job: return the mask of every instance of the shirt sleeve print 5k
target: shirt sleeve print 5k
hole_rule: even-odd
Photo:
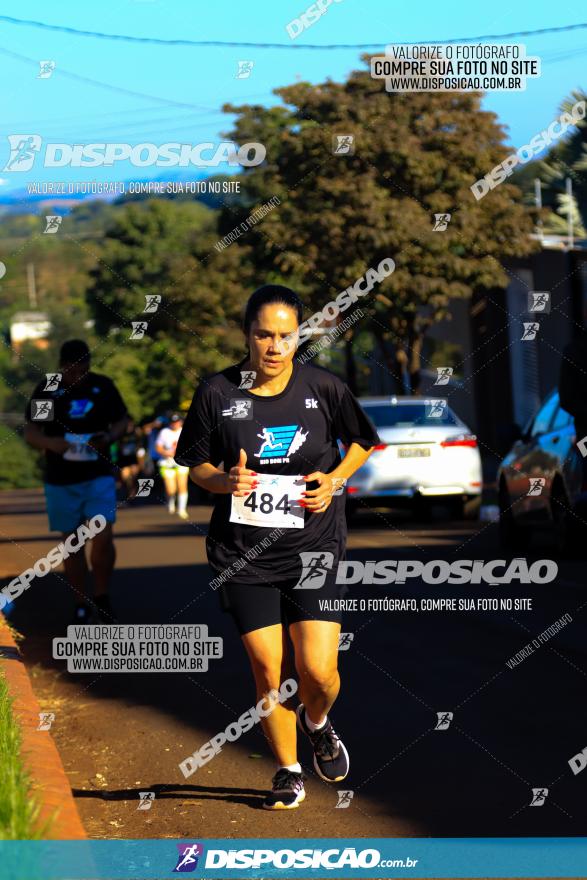
[[[368,449],[379,442],[375,428],[343,381],[325,369],[295,362],[288,386],[279,394],[264,398],[240,388],[239,364],[203,380],[195,394],[180,437],[175,458],[178,464],[193,467],[207,461],[216,466],[222,462],[226,472],[238,462],[241,447],[247,453],[247,467],[263,475],[305,476],[314,471],[331,472],[340,463],[339,440],[347,446],[355,442]],[[231,522],[232,495],[214,495],[214,508],[207,540],[208,560],[215,571],[234,570],[239,582],[272,584],[297,577],[301,569],[301,552],[324,551],[332,554],[333,566],[342,556],[346,541],[345,494],[335,495],[324,514],[304,512],[303,528],[279,528],[279,512],[271,510],[271,527]],[[271,542],[264,541],[262,551],[253,555],[250,551],[271,534]],[[315,488],[317,483],[308,483],[307,489]],[[252,498],[249,502],[253,506],[258,499]],[[282,506],[285,519],[287,503]]]

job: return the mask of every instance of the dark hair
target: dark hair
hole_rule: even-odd
[[[246,303],[242,324],[245,335],[248,335],[252,322],[256,319],[259,312],[262,307],[268,304],[277,303],[285,305],[291,308],[296,312],[298,324],[302,324],[303,312],[303,305],[297,294],[291,289],[282,285],[272,284],[268,284],[260,287],[253,292]]]
[[[74,339],[63,343],[60,350],[60,356],[59,361],[60,365],[67,365],[82,362],[90,362],[90,351],[88,346],[84,340]]]

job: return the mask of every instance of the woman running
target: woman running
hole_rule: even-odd
[[[341,688],[337,667],[341,613],[330,600],[340,598],[347,589],[336,584],[337,563],[344,558],[346,538],[344,483],[365,461],[380,438],[345,383],[325,369],[294,361],[298,328],[302,318],[302,302],[287,286],[267,285],[254,292],[246,304],[243,325],[249,351],[244,360],[202,381],[195,393],[174,458],[189,468],[195,484],[217,495],[206,544],[209,563],[221,582],[221,606],[232,614],[250,660],[259,699],[270,700],[271,711],[261,723],[279,765],[263,807],[272,810],[297,808],[304,798],[304,776],[297,757],[296,726],[309,738],[314,752],[314,769],[325,782],[341,782],[349,772],[349,755],[327,716]],[[296,711],[290,700],[281,704],[271,697],[287,677],[288,632],[293,646],[300,701]],[[342,462],[337,443],[339,439],[348,447]]]
[[[159,464],[159,470],[164,482],[167,499],[168,512],[173,515],[176,511],[176,492],[177,494],[177,511],[179,518],[188,519],[187,507],[188,497],[188,478],[189,468],[181,465],[175,460],[175,456],[179,438],[184,423],[180,415],[174,413],[170,419],[169,426],[162,429],[157,436],[155,447],[156,451],[161,457]]]

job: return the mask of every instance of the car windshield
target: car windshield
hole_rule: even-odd
[[[445,401],[432,400],[428,402],[416,403],[378,404],[368,405],[364,407],[367,414],[378,428],[448,425],[457,425],[457,420]]]

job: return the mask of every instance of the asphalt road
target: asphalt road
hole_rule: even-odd
[[[558,559],[559,577],[550,585],[468,586],[351,586],[348,598],[531,598],[531,610],[383,611],[347,612],[342,630],[355,634],[349,649],[340,654],[343,688],[331,717],[350,751],[352,771],[345,783],[329,787],[313,774],[306,742],[301,743],[301,759],[309,775],[307,800],[296,812],[266,813],[260,804],[275,768],[260,729],[251,730],[186,780],[177,768],[180,761],[237,718],[256,701],[248,663],[231,619],[221,612],[205,560],[204,535],[211,508],[190,506],[190,521],[183,523],[156,504],[122,508],[116,530],[118,559],[111,597],[121,623],[207,623],[210,634],[224,638],[224,658],[210,663],[208,673],[68,674],[64,662],[51,659],[51,637],[63,635],[74,607],[71,592],[60,573],[37,579],[14,604],[10,620],[25,635],[24,654],[43,710],[56,713],[52,730],[90,837],[206,837],[583,836],[587,773],[573,774],[568,761],[587,746],[587,660],[584,634],[587,603],[584,563]],[[500,559],[495,523],[452,523],[440,516],[425,525],[388,511],[363,515],[349,533],[348,558],[362,560]],[[0,495],[0,532],[4,581],[33,564],[57,541],[48,534],[41,496],[33,491]],[[505,663],[567,612],[573,620],[512,669]],[[539,536],[529,558],[553,558],[553,552]],[[139,790],[156,792],[150,810],[138,810]],[[353,790],[350,806],[337,809],[337,790]],[[542,804],[530,807],[533,789],[549,789]],[[439,713],[453,712],[448,729],[435,729]]]

